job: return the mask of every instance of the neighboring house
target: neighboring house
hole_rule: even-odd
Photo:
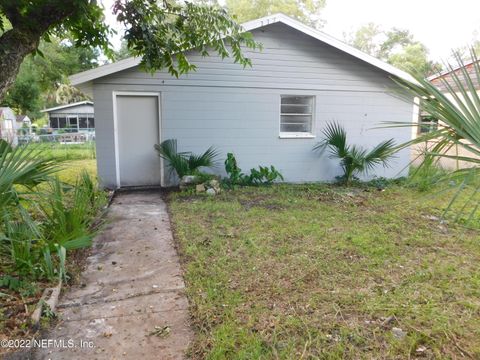
[[[55,131],[68,129],[75,132],[90,132],[95,130],[94,105],[92,101],[83,101],[55,107],[47,109],[41,111],[48,114],[49,122],[49,127]]]
[[[453,74],[455,74],[463,87],[468,87],[463,71],[466,70],[470,79],[472,79],[478,93],[480,93],[480,83],[475,70],[475,65],[473,61],[465,64],[463,68],[461,66],[457,67],[452,70],[448,70],[431,76],[427,79],[451,100],[454,100],[447,86],[447,84],[456,92],[458,87],[454,80]],[[417,135],[430,132],[438,129],[441,124],[438,119],[434,118],[421,111],[418,120],[420,123],[417,129]],[[464,161],[460,161],[450,158],[440,157],[438,163],[442,168],[452,170],[473,166],[473,164]],[[412,151],[412,157],[414,160],[414,164],[419,164],[423,157],[420,155],[428,149],[436,145],[436,141],[430,141],[427,143],[418,144]],[[446,155],[461,156],[475,157],[477,156],[458,146],[455,146],[445,153]]]
[[[386,121],[402,122],[413,121],[414,105],[398,96],[400,89],[391,78],[401,78],[414,81],[408,74],[282,14],[277,14],[246,23],[244,29],[251,32],[256,40],[263,44],[263,50],[247,50],[254,66],[245,68],[229,59],[222,60],[219,56],[202,57],[195,51],[189,52],[190,59],[198,66],[197,71],[176,78],[161,70],[152,75],[139,69],[139,59],[131,58],[71,76],[71,83],[93,97],[95,103],[98,174],[104,186],[113,187],[159,185],[166,186],[172,183],[165,166],[154,151],[154,144],[167,139],[177,139],[180,151],[202,152],[213,145],[225,159],[227,152],[233,152],[241,168],[247,171],[259,165],[274,165],[288,182],[333,181],[341,172],[339,161],[329,157],[328,153],[318,154],[312,150],[315,144],[322,140],[322,130],[327,122],[338,121],[347,129],[350,142],[372,148],[380,141],[393,138],[399,143],[411,140],[411,130],[406,128],[388,128],[374,129]],[[405,175],[410,159],[410,151],[406,149],[399,153],[388,168],[379,167],[374,175],[389,177]],[[216,173],[224,174],[221,158]]]
[[[452,86],[456,91],[457,87],[451,74],[455,73],[464,87],[468,85],[463,74],[463,70],[460,65],[452,70],[448,70],[431,76],[428,79],[429,81],[443,92],[447,93],[447,88],[444,81],[445,79],[450,86]],[[476,73],[475,68],[475,64],[473,60],[469,62],[464,64],[463,68],[468,72],[469,78],[473,80],[478,85],[479,80]],[[476,90],[479,90],[478,86]]]
[[[15,127],[17,131],[17,134],[24,131],[25,130],[26,134],[30,134],[31,132],[31,123],[32,125],[30,118],[26,115],[17,115],[16,118],[16,123]]]
[[[7,107],[0,107],[0,138],[7,141],[15,146],[17,145],[18,141],[16,130],[16,118],[15,114],[11,108]]]

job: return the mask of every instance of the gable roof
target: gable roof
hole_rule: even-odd
[[[466,62],[462,65],[460,64],[439,72],[432,75],[427,78],[427,80],[431,81],[445,76],[462,69],[462,67],[463,67],[467,68],[472,66],[475,62],[476,61],[471,60],[467,62]]]
[[[83,101],[79,102],[63,105],[46,109],[40,111],[43,112],[49,112],[64,109],[73,107],[81,105],[91,105],[95,104],[91,101]]]
[[[29,117],[26,115],[16,115],[16,120],[17,122],[30,121]]]
[[[478,66],[475,61],[470,61],[470,62],[450,68],[445,71],[429,77],[427,80],[441,91],[444,92],[450,91],[453,89],[458,92],[460,82],[461,86],[468,87],[468,82],[464,72],[473,82],[474,87],[478,90],[480,90],[480,79],[478,78],[477,67]]]
[[[327,44],[365,62],[394,76],[410,82],[416,82],[416,80],[409,74],[372,56],[365,53],[333,37],[304,24],[281,13],[279,13],[247,22],[241,25],[245,31],[251,31],[275,23],[281,23],[291,27],[322,42]],[[141,58],[136,58],[132,57],[114,63],[105,65],[70,76],[71,85],[80,85],[105,76],[140,65]]]

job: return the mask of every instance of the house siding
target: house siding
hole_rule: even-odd
[[[457,82],[458,80],[464,88],[468,87],[468,82],[465,76],[464,71],[466,71],[473,84],[478,84],[479,82],[478,76],[476,68],[479,64],[472,63],[467,65],[463,68],[459,68],[453,71],[436,77],[431,80],[432,85],[436,86],[440,91],[445,92],[449,92],[449,89],[453,89],[455,91],[459,90]],[[455,77],[453,76],[453,72],[457,76]]]
[[[78,106],[74,106],[51,111],[48,112],[49,115],[60,114],[66,114],[64,113],[71,114],[93,114],[94,112],[94,105],[76,105]]]
[[[349,55],[322,43],[287,26],[278,23],[253,31],[255,39],[263,44],[262,52],[248,52],[248,56],[252,59],[253,67],[244,69],[227,58],[223,61],[215,56],[204,58],[191,54],[190,59],[198,66],[197,71],[176,79],[164,72],[157,72],[152,76],[135,68],[97,79],[93,85],[96,119],[97,157],[100,178],[105,186],[113,186],[115,182],[115,162],[112,91],[144,91],[161,93],[162,139],[176,138],[181,151],[201,152],[213,144],[223,155],[217,172],[223,173],[222,162],[227,152],[234,152],[243,171],[259,165],[273,165],[281,171],[287,182],[328,181],[341,173],[338,161],[312,151],[313,146],[320,140],[322,129],[328,121],[337,121],[344,125],[348,132],[349,142],[371,147],[383,140],[393,137],[399,142],[408,141],[411,136],[411,130],[406,128],[372,129],[387,121],[411,121],[413,104],[400,99],[396,94],[396,86],[388,74]],[[279,139],[280,96],[285,94],[316,96],[314,131],[315,139]],[[410,159],[408,150],[403,150],[394,161],[391,168],[378,168],[375,175],[390,177],[403,175]]]

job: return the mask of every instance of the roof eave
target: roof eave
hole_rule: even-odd
[[[78,102],[59,106],[41,110],[40,112],[44,113],[67,108],[77,106],[88,104],[92,105],[94,104],[93,102],[89,100],[84,100],[86,101],[82,101]]]
[[[370,55],[367,54],[331,36],[310,27],[281,13],[277,13],[244,23],[240,26],[246,31],[250,31],[275,23],[283,23],[318,40],[323,42],[365,62],[390,74],[403,80],[417,84],[419,84],[414,77],[407,73]],[[107,76],[111,74],[131,68],[140,64],[141,59],[132,57],[127,59],[76,74],[69,77],[73,86],[89,82],[101,77]]]

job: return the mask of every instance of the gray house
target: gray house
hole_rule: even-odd
[[[94,110],[94,106],[92,101],[82,101],[79,102],[63,105],[42,110],[42,112],[47,113],[49,120],[49,127],[54,130],[59,130],[70,129],[71,131],[80,132],[80,131],[87,132],[94,131],[95,127]]]
[[[386,121],[411,121],[415,117],[413,101],[406,101],[397,96],[399,89],[391,78],[413,79],[407,74],[310,27],[281,14],[277,14],[249,22],[242,26],[264,45],[261,51],[247,51],[254,66],[245,69],[230,59],[222,60],[219,56],[202,57],[193,50],[189,57],[198,67],[197,71],[176,79],[163,70],[151,75],[138,69],[139,59],[131,58],[71,76],[71,83],[94,97],[95,105],[98,172],[104,186],[114,188],[127,186],[168,185],[170,180],[162,162],[153,150],[153,145],[167,139],[176,138],[181,151],[203,152],[208,146],[215,146],[224,156],[228,151],[235,154],[241,168],[245,170],[261,165],[273,165],[280,170],[288,182],[332,181],[341,171],[338,161],[312,151],[313,146],[321,139],[321,130],[328,121],[338,121],[346,127],[350,142],[370,147],[382,140],[394,137],[398,143],[411,140],[411,128],[373,129]],[[398,153],[390,168],[379,167],[375,175],[389,177],[403,175],[410,160],[409,149]],[[217,171],[223,174],[221,163]]]

